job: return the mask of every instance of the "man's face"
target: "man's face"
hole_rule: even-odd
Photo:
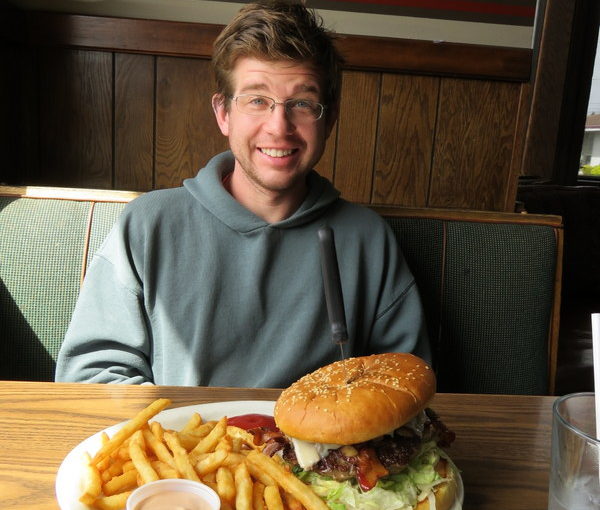
[[[273,110],[258,117],[239,111],[233,100],[228,110],[218,102],[219,97],[215,96],[213,103],[217,120],[222,133],[229,138],[229,143],[235,158],[235,171],[241,171],[250,185],[271,196],[283,197],[305,192],[305,176],[320,158],[334,121],[334,115],[323,114],[320,119],[295,120],[293,115],[286,114],[283,105],[276,105]],[[305,99],[322,103],[322,85],[316,72],[307,64],[263,61],[255,58],[245,57],[238,60],[232,74],[234,97],[244,94],[255,94],[270,97],[279,103],[289,99]]]

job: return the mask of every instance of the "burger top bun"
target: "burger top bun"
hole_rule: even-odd
[[[403,425],[425,408],[435,393],[436,381],[433,371],[423,360],[411,354],[399,353],[382,354],[348,359],[325,366],[303,377],[283,391],[276,403],[274,411],[274,419],[280,430],[289,436],[306,441],[345,445],[360,443],[388,433]]]

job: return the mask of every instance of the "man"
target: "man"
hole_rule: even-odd
[[[317,231],[322,225],[330,225],[335,233],[350,338],[345,354],[353,355],[402,350],[429,357],[421,305],[415,283],[385,222],[373,212],[340,199],[338,192],[312,169],[321,156],[338,113],[341,59],[315,15],[298,3],[276,2],[246,5],[216,40],[213,58],[218,88],[212,102],[217,122],[232,151],[216,156],[194,179],[187,179],[181,188],[150,192],[128,205],[90,267],[57,363],[57,380],[195,385],[284,387],[311,370],[340,358],[339,349],[331,340],[321,275]]]

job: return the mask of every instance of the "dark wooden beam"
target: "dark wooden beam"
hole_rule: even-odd
[[[412,72],[422,74],[445,75],[525,82],[530,80],[532,49],[498,47],[468,44],[362,36],[342,36],[339,41],[339,48],[346,58],[348,67],[358,69],[376,69],[388,71]]]
[[[219,25],[140,19],[118,18],[41,12],[31,11],[26,14],[27,42],[34,45],[62,46],[123,52],[144,53],[158,55],[186,56],[210,58],[213,42],[224,26]]]

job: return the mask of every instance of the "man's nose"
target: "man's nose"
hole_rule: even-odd
[[[270,129],[276,132],[283,132],[288,133],[295,130],[295,125],[291,117],[291,113],[287,111],[285,104],[279,103],[274,103],[269,114],[268,113],[267,125]]]

